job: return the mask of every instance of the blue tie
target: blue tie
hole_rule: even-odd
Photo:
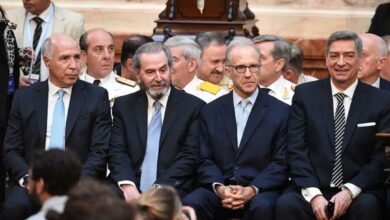
[[[245,99],[243,99],[239,102],[236,115],[237,131],[237,145],[240,146],[240,144],[243,134],[245,128],[249,115],[249,114],[248,106],[251,104],[249,100]]]
[[[150,188],[156,180],[157,172],[157,165],[159,149],[159,144],[162,125],[161,112],[161,103],[155,100],[154,104],[155,112],[152,117],[151,121],[149,125],[147,137],[147,143],[145,156],[142,165],[142,171],[140,184],[140,188],[143,193]]]
[[[51,135],[50,140],[49,149],[64,149],[65,126],[65,109],[63,99],[64,94],[64,90],[59,90],[58,93],[58,99],[57,99],[53,113],[53,117],[51,131]]]

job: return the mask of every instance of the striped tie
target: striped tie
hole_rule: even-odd
[[[332,173],[331,183],[331,187],[341,187],[343,182],[343,174],[341,157],[343,141],[345,128],[345,118],[344,99],[346,95],[342,93],[336,93],[335,96],[338,102],[336,110],[335,119],[335,156],[334,165]]]
[[[36,27],[34,32],[33,41],[33,46],[34,52],[37,48],[37,46],[41,36],[42,32],[42,25],[43,19],[37,16],[32,19],[36,22]],[[41,53],[39,51],[39,54],[37,54],[36,60],[34,64],[33,70],[33,74],[41,75],[40,74],[41,59],[40,57]]]

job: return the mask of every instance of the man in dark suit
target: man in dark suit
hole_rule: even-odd
[[[369,28],[368,33],[377,34],[375,35],[381,36],[390,35],[390,25],[389,21],[390,17],[390,3],[383,3],[385,4],[380,4],[377,8],[373,17],[371,21],[371,24]]]
[[[390,82],[380,77],[380,72],[384,67],[387,57],[388,50],[386,42],[383,39],[376,35],[368,33],[363,34],[358,35],[362,41],[362,54],[363,58],[362,62],[361,67],[358,73],[358,78],[363,82],[378,88],[386,90],[390,92]]]
[[[42,51],[43,59],[49,70],[49,80],[45,81],[24,89],[18,90],[15,94],[11,109],[4,145],[4,159],[6,168],[10,175],[10,186],[7,191],[4,214],[6,219],[25,219],[30,212],[31,202],[28,198],[27,190],[25,189],[30,160],[36,150],[59,148],[74,151],[83,165],[82,176],[87,177],[101,177],[105,172],[105,151],[109,143],[111,123],[110,110],[107,91],[91,84],[78,80],[80,69],[80,49],[76,42],[69,36],[57,34],[45,40]]]
[[[248,219],[273,219],[274,213],[274,205],[279,195],[279,191],[287,179],[287,174],[285,162],[285,146],[289,106],[271,96],[266,92],[258,88],[260,69],[260,51],[252,44],[239,42],[229,45],[226,55],[226,73],[233,82],[233,92],[223,96],[210,103],[203,108],[200,115],[200,148],[199,187],[184,199],[184,204],[191,206],[195,209],[199,219],[205,220],[210,219],[223,219],[233,217]]]
[[[191,189],[191,181],[195,172],[198,149],[198,112],[204,102],[197,98],[184,92],[176,89],[170,85],[170,77],[173,60],[170,50],[160,43],[147,43],[140,47],[133,58],[133,67],[137,74],[141,90],[135,93],[120,97],[116,100],[113,109],[113,125],[109,153],[109,167],[115,187],[120,189],[123,196],[128,201],[138,198],[141,193],[156,184],[166,184],[174,186],[182,196]]]
[[[12,98],[15,90],[17,89],[19,80],[18,49],[15,37],[12,30],[14,26],[5,16],[5,14],[0,5],[0,74],[0,152],[2,152],[3,146],[3,142],[6,129],[7,125],[9,110],[12,102]],[[5,172],[3,164],[3,159],[1,154],[0,156],[0,213],[4,198],[5,184]]]
[[[361,82],[357,78],[362,55],[362,41],[355,33],[347,31],[340,31],[332,34],[328,39],[326,53],[326,61],[330,74],[330,78],[297,86],[293,101],[288,130],[287,158],[291,171],[292,185],[278,200],[276,211],[276,219],[297,219],[301,220],[310,219],[381,219],[383,208],[384,191],[382,187],[383,159],[383,148],[380,141],[376,140],[375,133],[379,132],[390,125],[390,94]],[[335,205],[331,208],[330,202]]]

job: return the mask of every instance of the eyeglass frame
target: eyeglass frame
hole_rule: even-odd
[[[252,73],[258,73],[260,71],[261,65],[262,64],[252,64],[250,65],[226,65],[229,67],[233,67],[237,73],[241,73],[241,74],[245,73],[248,68],[251,74]],[[253,71],[250,69],[254,67],[256,67],[257,70],[255,71]],[[239,71],[238,68],[243,68],[244,66],[245,68]]]

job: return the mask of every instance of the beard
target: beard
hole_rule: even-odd
[[[162,90],[158,91],[156,91],[149,87],[150,88],[146,88],[144,84],[142,83],[139,84],[139,85],[141,89],[145,90],[153,99],[158,100],[162,97],[168,92],[170,85],[168,84],[166,84]]]

